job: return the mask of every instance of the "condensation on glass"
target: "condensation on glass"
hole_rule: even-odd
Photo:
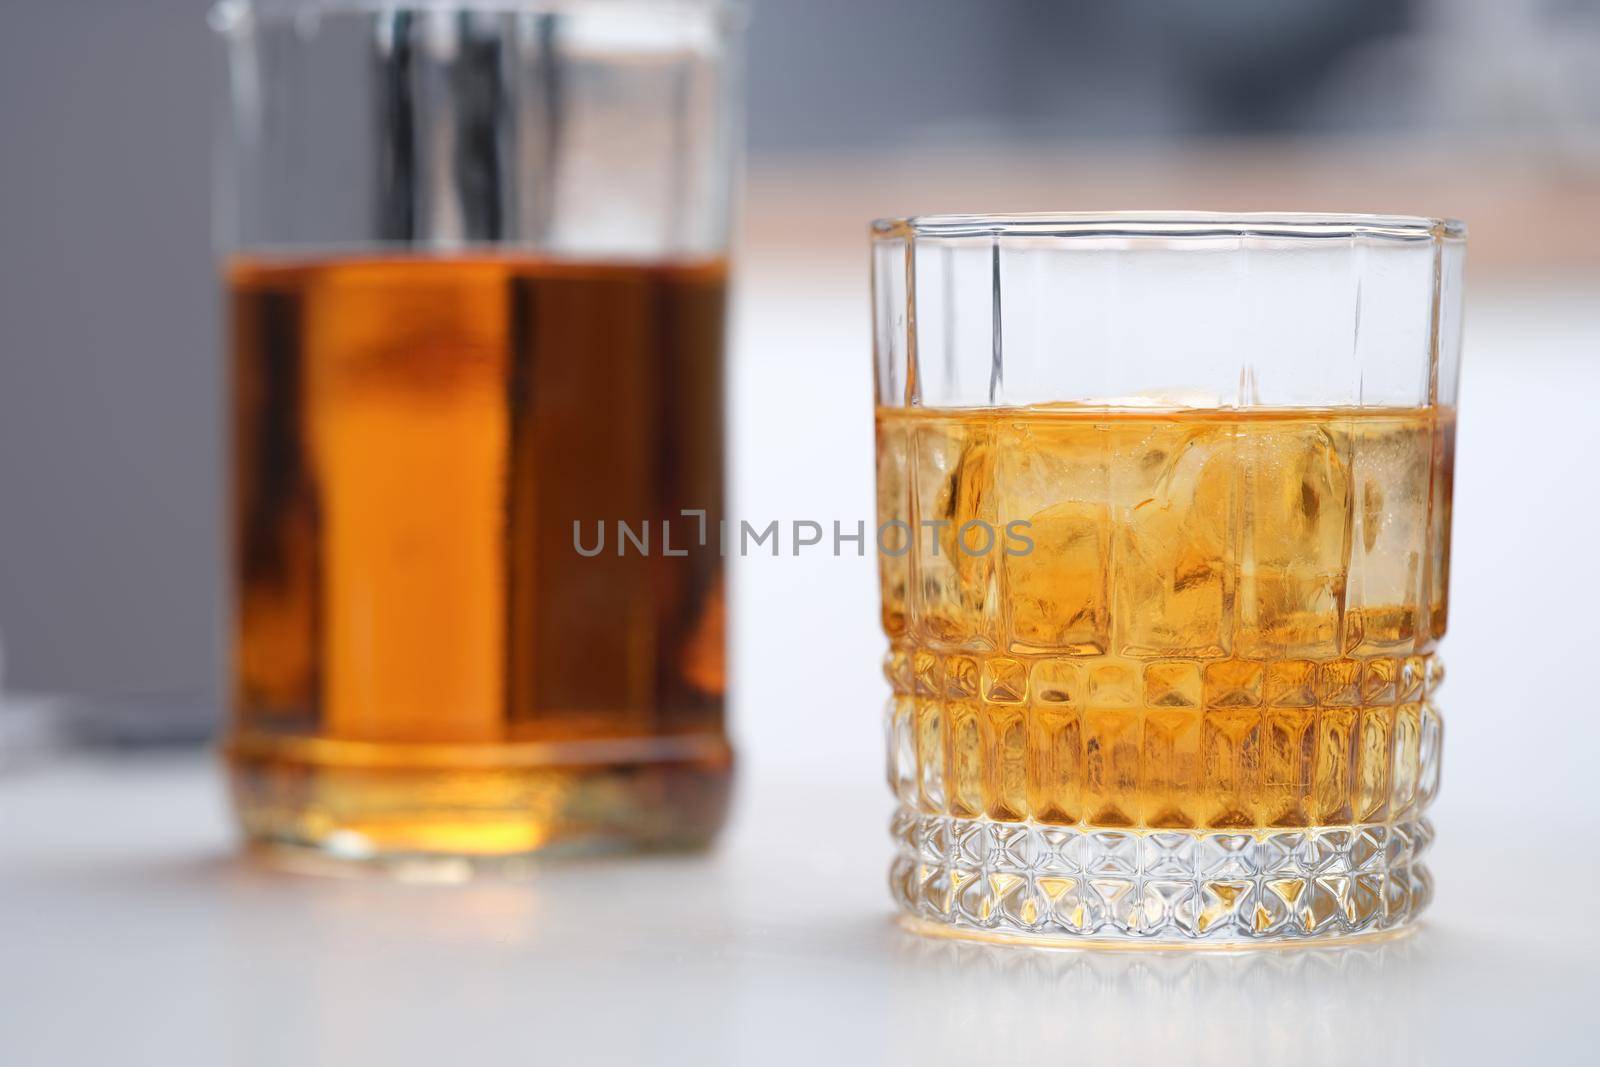
[[[367,861],[432,877],[549,849],[686,847],[707,843],[723,820],[732,758],[724,727],[724,576],[715,547],[684,543],[723,515],[723,298],[736,146],[739,12],[724,3],[660,0],[422,3],[223,2],[211,16],[227,47],[228,84],[216,195],[232,357],[233,713],[226,744],[237,812],[250,840],[279,856]],[[620,522],[646,540],[577,551]],[[661,528],[676,523],[671,554]]]
[[[890,697],[885,716],[889,781],[897,799],[892,895],[920,927],[1006,940],[1228,943],[1334,938],[1388,931],[1411,921],[1430,900],[1428,807],[1438,788],[1442,732],[1437,647],[1446,630],[1464,228],[1454,221],[1413,217],[1124,213],[1108,215],[953,216],[880,221],[873,232],[880,575]]]

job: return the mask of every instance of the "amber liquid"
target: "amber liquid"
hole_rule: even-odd
[[[716,551],[578,554],[572,527],[617,522],[686,525],[682,510],[703,509],[714,530],[723,500],[721,389],[725,272],[721,263],[637,265],[502,258],[390,258],[240,261],[230,265],[235,572],[234,721],[229,747],[239,814],[256,840],[352,855],[514,855],[556,845],[672,846],[705,843],[722,820],[731,760],[723,728],[723,568]]]
[[[968,412],[883,409],[878,412],[879,519],[906,522],[918,533],[911,551],[881,557],[883,625],[892,645],[886,669],[894,690],[888,720],[891,782],[906,809],[934,814],[1091,827],[1162,829],[1294,827],[1380,822],[1412,816],[1431,799],[1439,721],[1429,696],[1441,676],[1433,651],[1446,626],[1454,424],[1450,412],[1432,409],[1218,410],[1140,411],[1053,406]],[[983,527],[960,528],[976,520],[1000,532],[992,551],[982,552]],[[1016,519],[1032,548],[1003,532]]]

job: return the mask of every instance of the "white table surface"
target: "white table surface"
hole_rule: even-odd
[[[1436,901],[1414,936],[1383,944],[1245,955],[1048,952],[922,940],[893,925],[886,887],[888,795],[879,781],[882,699],[872,559],[782,556],[734,560],[734,716],[743,762],[736,818],[710,857],[571,863],[544,868],[531,882],[427,887],[266,874],[237,863],[218,781],[209,760],[58,761],[0,774],[0,1067],[66,1064],[850,1063],[1387,1064],[1595,1063],[1600,1054],[1600,808],[1595,804],[1600,723],[1595,697],[1600,366],[1600,285],[1529,285],[1470,293],[1459,449],[1451,630],[1446,642],[1444,789],[1434,809]],[[860,255],[823,270],[750,263],[735,334],[734,513],[758,521],[871,515],[871,434]]]
[[[1454,814],[1442,827],[1434,863],[1439,898],[1414,935],[1388,943],[1247,953],[1043,951],[926,940],[895,926],[884,886],[886,793],[874,783],[828,789],[819,800],[803,779],[746,783],[730,834],[711,856],[563,862],[525,881],[423,886],[269,873],[233,859],[218,780],[209,761],[194,757],[108,764],[70,762],[0,781],[0,1064],[32,1064],[889,1063],[1592,1063],[1596,1027],[1595,926],[1578,915],[1600,878],[1595,852],[1576,852],[1560,883],[1539,884],[1541,838]],[[1474,875],[1468,844],[1473,831],[1497,833],[1497,870]]]

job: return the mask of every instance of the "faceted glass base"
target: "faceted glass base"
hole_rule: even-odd
[[[613,851],[695,849],[709,844],[724,821],[731,779],[731,754],[722,738],[682,738],[647,751],[637,746],[607,762],[576,762],[562,745],[377,745],[298,739],[234,738],[228,754],[235,811],[255,855],[279,866],[322,873],[374,872],[423,881],[457,880],[481,873],[514,873],[536,856]]]
[[[1431,876],[1421,860],[1434,834],[1427,819],[1344,826],[1231,831],[1093,829],[929,815],[901,808],[891,824],[898,851],[890,873],[891,892],[910,917],[957,936],[1064,944],[1101,942],[1230,945],[1328,939],[1375,934],[1410,923],[1426,906],[1432,895]]]

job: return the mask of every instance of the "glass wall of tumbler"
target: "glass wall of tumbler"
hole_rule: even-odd
[[[1407,217],[1126,213],[1101,216],[956,216],[882,221],[874,233],[882,623],[889,640],[888,767],[898,806],[892,892],[921,927],[992,938],[1243,943],[1372,934],[1410,922],[1430,900],[1428,807],[1438,788],[1441,744],[1439,643],[1446,630],[1464,229],[1454,221]]]

